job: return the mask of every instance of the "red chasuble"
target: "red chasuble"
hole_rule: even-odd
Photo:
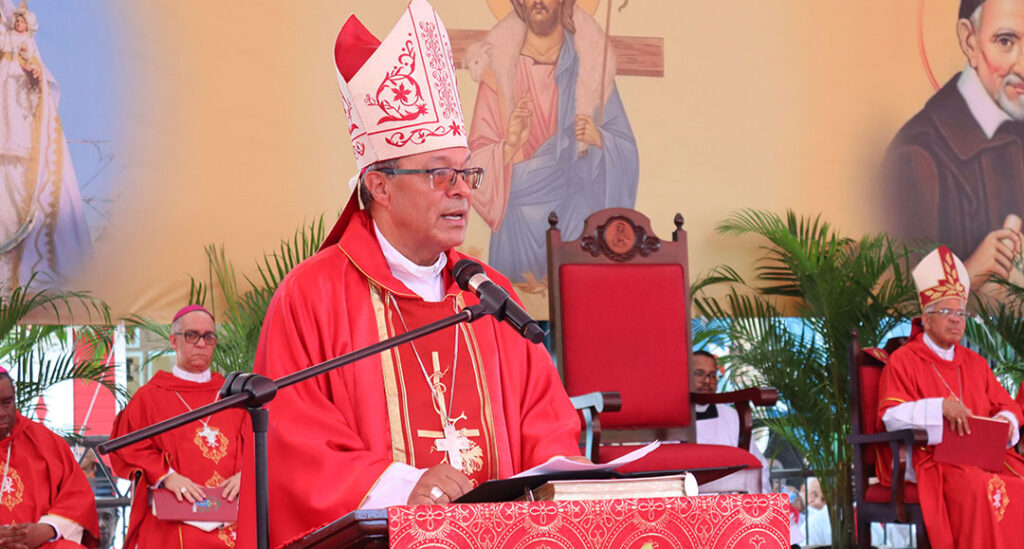
[[[44,426],[19,415],[10,435],[0,441],[0,476],[5,466],[9,448],[10,462],[6,465],[7,478],[0,491],[0,524],[34,523],[46,515],[55,515],[72,521],[84,528],[82,543],[91,549],[98,545],[99,531],[94,495],[87,478],[64,440]],[[64,539],[56,542],[44,544],[41,549],[65,549],[80,548],[84,546]]]
[[[1005,455],[1004,471],[994,474],[976,467],[939,463],[933,460],[933,446],[922,446],[914,449],[913,460],[925,523],[932,546],[937,549],[963,547],[1007,548],[1020,546],[1020,526],[1024,521],[1024,459],[1008,448]],[[1001,411],[1009,411],[1023,424],[1020,408],[996,379],[985,360],[979,354],[956,344],[954,360],[946,362],[933,353],[923,341],[923,334],[919,334],[891,355],[881,377],[879,397],[879,427],[883,429],[881,418],[886,410],[901,403],[930,398],[960,396],[962,382],[962,402],[975,415],[990,417]],[[877,460],[878,476],[883,484],[891,484],[891,458]]]
[[[508,326],[488,319],[446,330],[416,342],[345,367],[282,390],[269,406],[270,542],[274,548],[355,510],[388,466],[395,461],[424,469],[455,457],[473,482],[507,477],[559,455],[578,455],[579,421],[545,347],[527,342]],[[354,214],[338,244],[328,247],[294,269],[281,284],[268,310],[256,359],[255,372],[275,378],[352,351],[449,315],[479,301],[459,288],[445,271],[446,296],[441,303],[426,303],[392,275],[381,252],[367,213]],[[255,547],[255,508],[252,472],[247,461],[244,472],[239,523],[240,546]],[[486,266],[489,277],[511,292],[509,281]],[[433,383],[443,387],[443,408],[430,394]],[[449,266],[466,256],[453,250],[447,253]],[[445,441],[443,415],[452,419],[451,434]],[[452,454],[447,451],[449,444],[458,447]]]
[[[245,411],[232,409],[211,416],[207,425],[196,421],[117,451],[111,455],[114,471],[121,477],[136,480],[129,530],[124,547],[128,549],[153,547],[210,548],[236,547],[236,529],[234,525],[208,532],[187,524],[159,520],[153,515],[149,501],[149,488],[163,478],[171,468],[209,490],[217,490],[222,483],[240,470],[244,445]],[[213,402],[224,380],[220,374],[212,373],[210,382],[198,383],[180,379],[167,372],[160,371],[149,382],[139,389],[126,407],[116,418],[111,438],[123,435]]]

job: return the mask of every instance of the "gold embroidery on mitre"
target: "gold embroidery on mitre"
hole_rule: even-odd
[[[218,428],[204,425],[200,427],[197,427],[194,442],[202,452],[203,456],[217,463],[226,455],[229,443],[228,439]]]
[[[935,285],[920,292],[920,298],[923,305],[949,297],[958,297],[966,301],[967,297],[967,291],[960,280],[955,261],[955,256],[946,247],[939,247],[939,254],[940,262],[943,272],[943,278],[938,281]]]
[[[10,510],[23,501],[24,486],[19,474],[13,467],[9,467],[6,478],[2,486],[0,486],[0,504],[6,507]]]
[[[997,522],[1001,522],[1005,514],[1007,508],[1010,502],[1005,486],[1005,482],[996,475],[989,479],[987,492],[989,503],[995,515]]]
[[[219,486],[224,483],[225,479],[216,470],[213,475],[206,481],[205,486],[209,488],[214,488]]]

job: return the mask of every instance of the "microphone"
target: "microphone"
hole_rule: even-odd
[[[452,268],[452,273],[460,288],[466,291],[470,291],[477,295],[482,303],[488,311],[494,311],[495,317],[508,323],[523,337],[534,343],[540,343],[544,338],[545,334],[536,321],[512,299],[506,290],[489,279],[481,265],[474,261],[467,259],[462,259]]]

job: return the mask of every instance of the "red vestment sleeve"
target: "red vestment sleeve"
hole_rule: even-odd
[[[127,446],[110,454],[113,471],[117,476],[135,481],[137,474],[141,473],[142,479],[146,486],[152,486],[169,472],[170,453],[157,448],[154,437],[141,442]],[[117,416],[112,427],[111,438],[116,438],[148,426],[152,423],[144,415],[140,401],[133,398]],[[143,386],[138,392],[145,391]]]

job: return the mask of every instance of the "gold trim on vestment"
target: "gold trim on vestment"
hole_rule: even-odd
[[[409,463],[407,450],[401,424],[395,365],[390,351],[385,351],[380,353],[385,394],[392,449],[392,457],[395,462]],[[388,338],[388,330],[386,318],[386,307],[379,287],[368,279],[370,297],[374,311],[378,329],[378,341],[382,341]]]
[[[483,429],[487,436],[489,443],[491,470],[489,478],[498,479],[499,457],[492,409],[489,392],[487,388],[486,372],[481,365],[479,345],[472,324],[467,322],[463,325],[465,328],[463,337],[470,352],[470,356],[476,376],[478,392],[481,396],[481,409],[483,417]],[[463,294],[461,291],[455,298],[456,312],[461,311],[465,306]]]
[[[414,464],[416,449],[414,435],[411,429],[411,420],[409,416],[408,391],[401,354],[397,347],[393,347],[389,352],[395,366],[394,370],[398,385],[398,394],[402,399],[396,399],[399,422],[397,427],[404,436],[403,443],[406,449],[407,464]],[[386,293],[384,304],[384,309],[389,337],[396,337],[397,333],[397,325],[395,321],[396,314],[395,310],[397,305],[393,302],[396,298],[396,294],[385,288]]]

